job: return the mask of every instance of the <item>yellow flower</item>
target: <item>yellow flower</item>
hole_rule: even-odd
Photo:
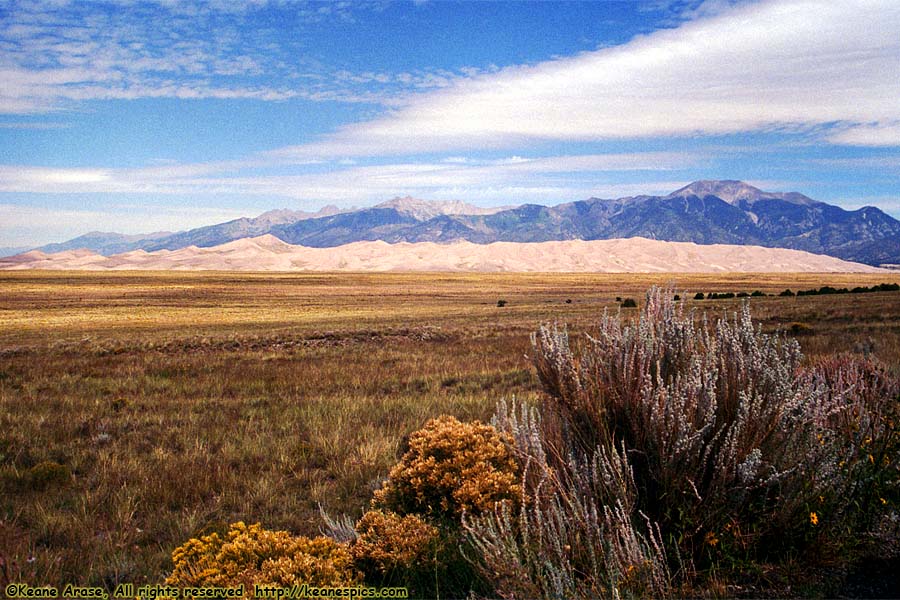
[[[818,517],[816,512],[810,512],[810,523],[815,526],[819,525],[818,524]]]
[[[882,497],[879,498],[882,504],[885,505],[887,504],[887,501]]]
[[[715,536],[714,532],[708,532],[705,537],[705,543],[713,547],[719,543],[719,539]]]

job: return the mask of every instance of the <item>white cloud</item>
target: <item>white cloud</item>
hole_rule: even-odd
[[[492,74],[452,82],[447,88],[417,96],[409,104],[380,119],[348,126],[322,141],[283,150],[296,156],[361,155],[450,151],[472,148],[502,148],[543,140],[585,141],[666,136],[687,136],[767,130],[802,130],[839,123],[846,129],[836,138],[848,143],[896,144],[896,123],[900,122],[900,4],[894,0],[772,0],[738,7],[678,27],[639,37],[626,44],[531,66],[511,67]]]
[[[62,223],[73,224],[77,227],[96,223],[107,214],[102,212],[86,210],[81,211],[73,210],[60,210],[41,207],[25,206],[9,204],[0,204],[0,220],[6,228],[45,227],[49,223]]]
[[[610,172],[642,171],[656,173],[697,165],[707,159],[699,154],[675,152],[648,152],[562,156],[514,157],[485,160],[470,158],[448,161],[359,165],[351,161],[339,160],[327,165],[316,165],[315,172],[298,174],[260,175],[242,175],[249,167],[274,166],[269,157],[264,156],[244,161],[228,161],[194,164],[166,164],[136,169],[83,169],[0,165],[0,193],[84,193],[182,195],[242,194],[256,196],[273,196],[311,202],[326,201],[344,203],[374,201],[405,194],[446,198],[450,190],[464,198],[483,189],[530,189],[528,199],[555,201],[577,199],[583,191],[590,195],[599,175]]]
[[[875,169],[881,171],[890,171],[900,169],[900,155],[890,155],[886,156],[875,156],[840,158],[825,158],[807,159],[805,162],[815,165],[822,165],[832,167],[839,167],[852,169],[856,170],[861,169]]]
[[[836,144],[879,147],[900,146],[900,121],[853,126],[829,136],[829,141]],[[898,62],[898,71],[900,71],[900,62]],[[898,103],[900,103],[900,98],[897,98]]]
[[[52,191],[58,188],[62,191],[67,189],[71,186],[89,185],[112,181],[111,172],[107,170],[74,168],[68,169],[36,167],[26,167],[0,166],[0,191],[16,192],[45,190]]]
[[[106,4],[66,2],[56,5],[22,2],[0,13],[0,113],[15,114],[41,113],[71,108],[73,104],[91,100],[127,100],[143,98],[287,100],[297,98],[318,102],[370,103],[399,107],[412,92],[449,85],[455,80],[482,72],[477,69],[464,68],[454,73],[439,70],[392,73],[372,72],[355,73],[334,69],[312,57],[301,35],[288,42],[270,30],[246,27],[247,12],[269,11],[272,19],[288,18],[301,33],[306,26],[322,27],[322,21],[353,21],[355,13],[381,10],[379,3],[267,3],[210,3],[201,5],[175,2]]]
[[[0,122],[0,129],[42,130],[64,129],[70,127],[70,124],[55,122]]]

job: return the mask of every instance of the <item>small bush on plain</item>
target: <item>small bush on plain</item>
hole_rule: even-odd
[[[441,551],[442,538],[437,527],[427,523],[417,515],[400,516],[389,511],[369,510],[356,524],[357,539],[350,545],[350,551],[359,570],[364,573],[367,583],[381,586],[404,585],[419,591],[431,583],[438,568],[437,559]]]
[[[170,585],[193,586],[232,586],[244,584],[251,590],[254,584],[271,584],[283,586],[306,583],[312,586],[348,586],[356,584],[361,579],[353,567],[353,559],[346,545],[323,536],[312,538],[293,535],[285,531],[273,531],[262,528],[260,524],[245,525],[242,521],[231,525],[226,535],[222,537],[217,533],[190,539],[172,553],[174,570],[165,582]]]
[[[409,448],[400,461],[391,471],[383,487],[375,493],[373,505],[402,515],[416,514],[457,523],[462,513],[476,514],[493,509],[496,504],[505,500],[515,501],[519,495],[518,466],[510,449],[511,437],[497,432],[492,426],[479,423],[463,423],[447,415],[428,421],[423,429],[411,434]]]
[[[68,484],[72,478],[72,473],[68,467],[53,461],[44,461],[32,467],[25,472],[23,479],[24,487],[34,491],[44,491],[50,488]]]

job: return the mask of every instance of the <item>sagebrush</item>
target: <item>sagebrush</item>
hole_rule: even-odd
[[[605,313],[596,328],[573,344],[565,328],[544,326],[533,337],[533,360],[547,394],[538,411],[499,409],[495,424],[514,438],[522,471],[522,498],[516,511],[506,505],[486,515],[466,519],[467,532],[481,553],[484,571],[495,574],[498,595],[508,597],[664,596],[695,582],[705,573],[806,556],[827,546],[836,556],[851,549],[897,507],[896,380],[870,360],[847,356],[805,368],[796,340],[764,333],[752,321],[747,303],[737,313],[710,320],[673,301],[671,292],[653,289],[635,324]]]

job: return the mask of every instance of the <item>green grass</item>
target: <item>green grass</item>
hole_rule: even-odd
[[[602,310],[618,310],[615,296],[641,298],[649,285],[673,283],[686,299],[698,291],[765,291],[870,285],[893,279],[883,276],[842,275],[760,276],[316,274],[304,275],[201,273],[108,274],[19,272],[0,274],[0,562],[1,578],[38,584],[78,583],[111,587],[120,582],[160,582],[171,567],[170,551],[186,539],[240,520],[311,535],[320,531],[319,503],[330,512],[358,515],[397,458],[402,439],[434,415],[451,414],[463,420],[489,418],[499,398],[535,399],[540,391],[529,360],[529,334],[543,321],[563,320],[576,330],[588,328]],[[789,329],[793,322],[807,325],[799,339],[809,354],[865,350],[900,365],[900,294],[871,294],[752,299],[754,314],[768,330]],[[707,311],[730,310],[738,300],[688,302]]]

